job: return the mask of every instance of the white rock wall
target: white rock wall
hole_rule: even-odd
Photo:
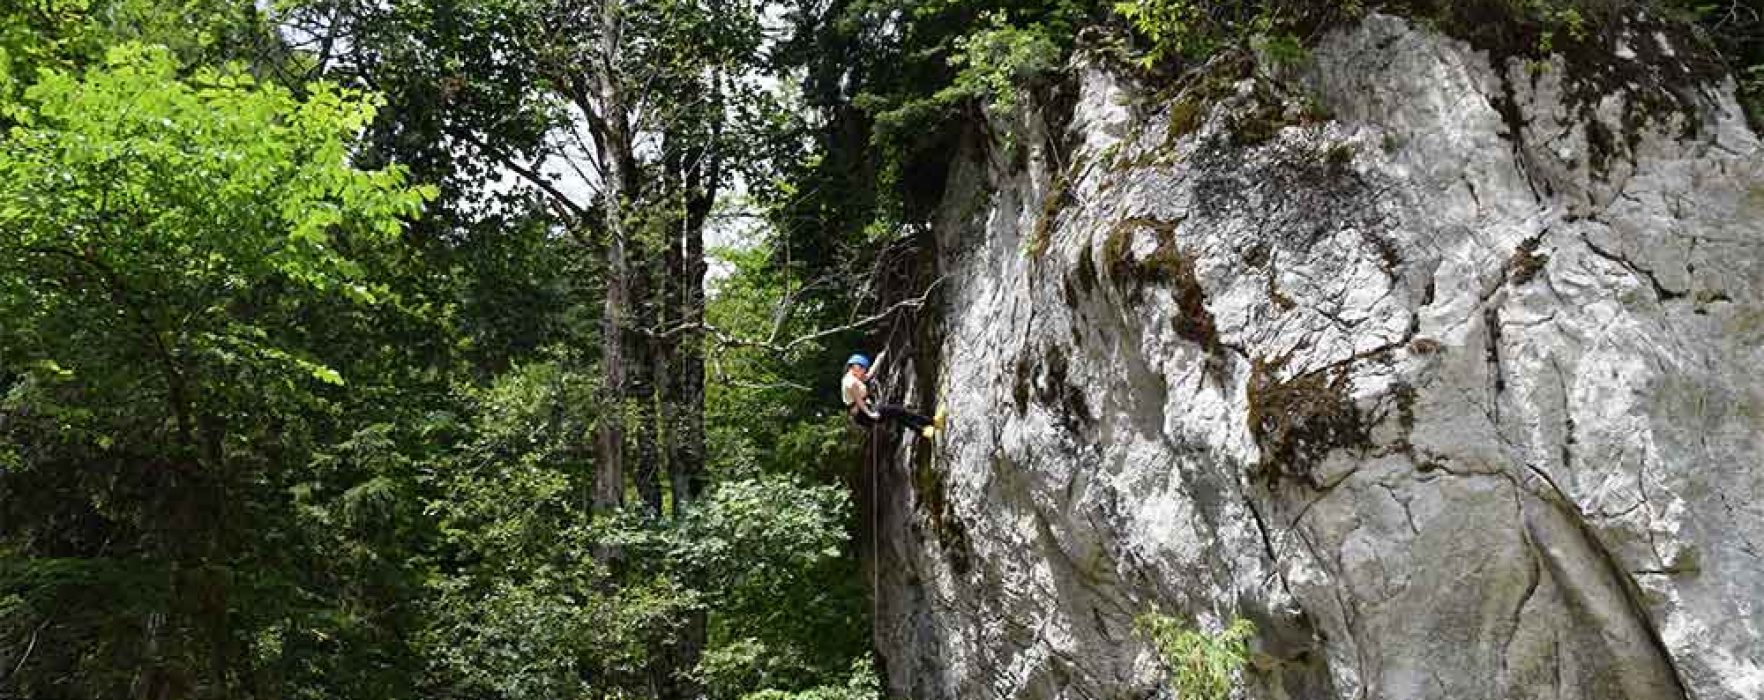
[[[1153,607],[1213,629],[1244,615],[1262,628],[1246,693],[1253,698],[1764,698],[1764,260],[1764,153],[1727,90],[1710,90],[1710,107],[1689,129],[1683,116],[1627,136],[1620,95],[1582,110],[1565,96],[1561,68],[1498,67],[1466,45],[1377,16],[1321,43],[1301,81],[1332,118],[1295,120],[1264,143],[1233,143],[1233,121],[1272,99],[1247,81],[1181,135],[1181,99],[1132,117],[1133,93],[1102,71],[1084,71],[1070,134],[1055,135],[1034,115],[1007,126],[1028,157],[1017,159],[997,140],[957,161],[938,228],[939,262],[948,278],[936,348],[902,376],[934,376],[953,423],[935,450],[909,444],[885,469],[878,638],[893,693],[910,698],[1156,698],[1163,674],[1131,621]]]

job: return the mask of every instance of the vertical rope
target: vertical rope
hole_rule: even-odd
[[[880,561],[879,538],[879,461],[878,457],[879,445],[877,426],[873,424],[870,428],[870,441],[871,445],[870,466],[872,478],[871,500],[872,528],[872,617],[873,639],[878,637],[880,621],[879,615],[880,599],[879,579]]]

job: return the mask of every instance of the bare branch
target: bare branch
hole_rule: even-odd
[[[0,676],[0,680],[11,678],[21,671],[33,652],[38,640],[39,635],[51,622],[51,618],[45,618],[32,632],[26,647],[12,671],[5,676]]]
[[[786,323],[804,294],[830,284],[834,276],[830,274],[813,280],[799,288],[792,290],[781,299],[773,315],[772,329],[768,335],[768,342],[776,342]]]
[[[711,356],[706,359],[712,368],[712,375],[716,380],[718,384],[734,388],[753,391],[769,391],[783,389],[793,389],[803,391],[812,391],[812,388],[792,381],[781,379],[771,383],[762,384],[742,381],[733,377],[724,367],[722,362],[717,356]]]
[[[554,205],[568,213],[574,224],[579,224],[588,220],[588,211],[559,190],[540,173],[527,166],[523,166],[507,155],[489,146],[475,136],[467,132],[460,136],[483,154],[543,191]]]
[[[780,343],[773,340],[757,340],[736,336],[708,323],[690,323],[663,330],[654,329],[643,331],[648,336],[659,339],[667,339],[690,333],[703,333],[721,348],[749,348],[766,350],[779,354],[784,354],[804,345],[829,337],[880,323],[905,310],[922,308],[928,303],[931,296],[947,277],[941,277],[929,285],[920,296],[898,302],[882,311],[840,326],[825,329]]]
[[[812,388],[795,382],[782,381],[766,384],[759,384],[737,380],[720,375],[718,382],[732,388],[754,391],[772,391],[782,389],[792,389],[804,391],[812,391]]]
[[[592,176],[581,168],[576,158],[569,158],[565,159],[576,172],[584,181],[596,183],[605,182],[604,169],[600,162],[604,150],[598,146],[590,146],[587,139],[583,137],[580,129],[577,124],[588,121],[589,117],[585,116],[578,122],[574,122],[563,130],[582,157],[580,160],[585,160],[592,171]],[[567,153],[569,144],[564,144]]]

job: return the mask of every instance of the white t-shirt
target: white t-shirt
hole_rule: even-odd
[[[864,382],[847,372],[842,379],[842,398],[847,407],[854,406],[859,400],[867,397],[868,389]]]

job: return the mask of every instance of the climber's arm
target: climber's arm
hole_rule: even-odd
[[[868,401],[868,392],[866,388],[866,391],[859,393],[854,404],[855,408],[871,418],[877,418],[878,414],[870,408]]]

